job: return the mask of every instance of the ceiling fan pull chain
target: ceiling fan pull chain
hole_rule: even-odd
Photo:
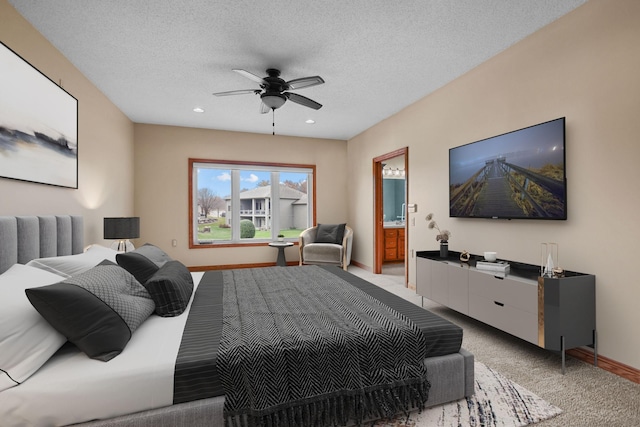
[[[272,126],[273,130],[272,131],[272,135],[275,135],[275,109],[272,109]]]

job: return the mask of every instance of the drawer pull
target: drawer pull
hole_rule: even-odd
[[[494,278],[501,280],[504,280],[504,277],[496,276],[494,274]]]
[[[494,301],[495,304],[501,307],[505,306],[503,305],[505,304],[497,301]]]

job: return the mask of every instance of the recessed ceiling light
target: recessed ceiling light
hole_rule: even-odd
[[[316,122],[314,121],[315,120],[309,119],[305,121],[305,123],[309,124],[313,124]]]
[[[197,107],[193,109],[194,112],[199,113],[203,113],[205,110],[199,107]]]

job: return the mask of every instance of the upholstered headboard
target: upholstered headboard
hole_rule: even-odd
[[[0,216],[0,274],[8,269],[15,263],[25,264],[32,259],[77,254],[82,252],[84,247],[83,238],[83,218],[79,216],[61,215],[63,216]]]

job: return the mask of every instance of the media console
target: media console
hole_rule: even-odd
[[[440,258],[440,251],[418,251],[416,261],[416,292],[422,296],[517,337],[549,350],[560,352],[562,356],[562,373],[565,374],[565,350],[582,346],[592,346],[594,350],[594,365],[597,365],[597,339],[595,313],[595,275],[566,271],[560,278],[540,277],[540,266],[509,261],[510,271],[504,278],[495,272],[476,269],[476,261],[483,260],[481,256],[471,255],[469,262],[460,262],[460,252],[450,251],[447,258]]]

